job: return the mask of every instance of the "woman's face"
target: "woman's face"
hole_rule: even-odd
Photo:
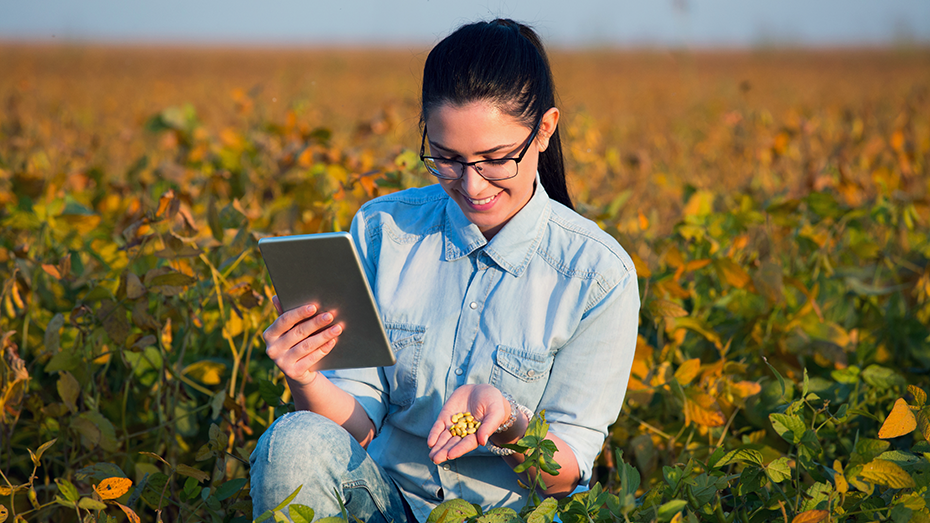
[[[530,137],[532,129],[488,102],[478,101],[461,106],[444,104],[431,111],[426,122],[429,155],[467,162],[518,156]],[[457,180],[439,180],[442,187],[459,206],[466,217],[479,228],[487,239],[491,239],[530,199],[534,192],[539,153],[545,150],[558,121],[558,109],[552,108],[544,114],[536,137],[520,162],[517,177],[499,181],[489,181],[480,176],[472,166],[466,167],[463,176]]]

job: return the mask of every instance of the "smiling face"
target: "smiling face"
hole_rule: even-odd
[[[431,111],[426,122],[429,155],[467,162],[518,156],[533,129],[484,100],[462,105],[443,104]],[[473,167],[466,167],[463,176],[457,180],[438,180],[443,188],[458,205],[466,217],[479,228],[487,239],[491,239],[529,200],[534,192],[539,153],[544,151],[558,120],[558,110],[553,108],[544,114],[536,137],[519,164],[519,171],[516,177],[499,181],[488,181],[481,177]]]

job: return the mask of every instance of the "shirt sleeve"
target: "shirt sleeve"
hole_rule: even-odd
[[[389,386],[381,368],[363,368],[332,370],[323,372],[335,385],[355,397],[375,426],[376,432],[380,432],[387,411]],[[350,232],[361,260],[370,287],[377,274],[376,258],[377,246],[372,244],[368,227],[362,208],[353,219]],[[380,241],[379,235],[375,240]]]
[[[550,432],[563,440],[575,454],[583,483],[590,481],[593,463],[601,449],[609,427],[616,419],[622,407],[635,351],[638,327],[640,302],[638,285],[635,270],[629,267],[613,287],[606,289],[606,294],[583,314],[581,321],[573,336],[556,354],[548,383],[538,408],[545,409]]]

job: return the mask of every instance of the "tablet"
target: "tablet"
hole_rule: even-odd
[[[396,360],[384,330],[376,304],[351,236],[347,233],[324,233],[264,238],[259,240],[259,248],[282,308],[286,311],[312,303],[318,304],[320,312],[333,310],[337,316],[334,323],[341,323],[345,326],[334,349],[310,370],[321,370],[389,366],[394,364]]]

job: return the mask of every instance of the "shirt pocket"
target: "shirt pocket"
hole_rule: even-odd
[[[538,402],[547,384],[554,358],[552,353],[547,350],[534,351],[514,348],[503,345],[498,345],[495,352],[491,378],[491,384],[503,391],[511,393],[515,398],[524,398],[526,402],[533,398],[533,406]]]
[[[391,391],[389,397],[391,403],[402,407],[410,405],[416,397],[418,382],[418,373],[423,344],[425,336],[425,327],[413,324],[390,322],[385,322],[384,327],[396,359],[395,365],[385,368]]]

